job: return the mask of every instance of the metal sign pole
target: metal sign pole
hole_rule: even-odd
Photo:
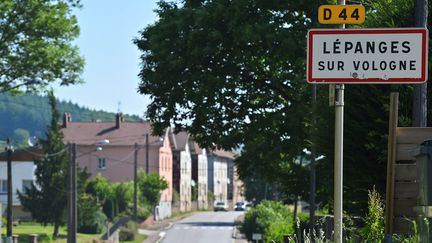
[[[343,211],[343,146],[344,106],[344,84],[336,84],[335,87],[335,143],[334,178],[334,243],[342,243],[342,239],[343,217],[342,213]],[[339,0],[339,5],[345,5],[345,0]],[[341,25],[342,29],[345,28],[345,25]]]
[[[334,172],[334,243],[342,243],[342,227],[343,223],[342,218],[343,206],[342,201],[343,203],[343,139],[344,99],[344,84],[336,84],[335,89],[336,93],[335,100],[335,149]]]

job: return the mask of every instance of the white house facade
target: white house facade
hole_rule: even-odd
[[[198,201],[198,208],[201,209],[207,209],[208,207],[208,163],[206,151],[205,149],[202,149],[202,153],[197,155],[198,159],[198,169],[197,167],[198,173],[198,189],[197,193]]]
[[[29,212],[24,212],[20,201],[17,194],[17,191],[24,192],[26,188],[30,187],[34,183],[35,179],[35,173],[36,167],[32,159],[33,156],[28,152],[19,150],[15,152],[11,157],[12,165],[12,203],[13,217],[14,219],[25,218],[30,218],[31,216]],[[5,216],[7,205],[7,198],[8,190],[7,186],[8,182],[7,173],[7,160],[4,152],[0,156],[0,203],[2,206],[1,214]]]
[[[186,142],[185,146],[185,150],[180,152],[180,165],[181,163],[180,170],[180,211],[184,212],[189,211],[191,211],[191,204],[192,200],[191,191],[191,178],[192,178],[191,174],[192,170],[191,165],[191,154],[189,148],[188,142]]]

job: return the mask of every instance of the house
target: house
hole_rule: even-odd
[[[18,149],[12,153],[11,159],[12,163],[12,213],[14,219],[27,219],[31,218],[31,213],[24,211],[20,201],[17,194],[17,191],[24,192],[25,188],[29,187],[36,181],[35,174],[36,167],[34,163],[34,158],[36,157],[43,156],[42,152],[37,149]],[[2,206],[2,210],[0,215],[6,216],[7,200],[7,195],[8,191],[7,184],[7,156],[6,152],[2,152],[4,153],[0,153],[0,203]]]
[[[213,194],[215,201],[222,201],[227,203],[229,202],[228,193],[229,187],[232,187],[230,178],[228,174],[229,172],[229,167],[234,159],[235,154],[232,152],[217,149],[219,150],[210,151],[207,155],[208,163],[208,183],[209,189]]]
[[[171,215],[172,190],[172,153],[171,146],[168,135],[170,130],[168,129],[163,137],[151,136],[151,125],[148,121],[130,122],[124,121],[122,113],[117,113],[114,122],[100,122],[96,121],[88,122],[73,122],[70,113],[64,113],[62,128],[65,143],[75,143],[77,148],[76,156],[78,164],[81,168],[86,168],[92,177],[100,174],[112,182],[133,181],[135,168],[134,165],[136,159],[138,169],[142,169],[149,173],[153,172],[157,173],[168,182],[168,188],[162,192],[160,202],[155,211],[157,220],[166,218]],[[101,145],[99,141],[109,141],[109,144]]]
[[[180,132],[176,134],[171,131],[170,138],[172,148],[173,160],[173,188],[179,193],[180,209],[181,212],[191,211],[192,197],[192,193],[191,189],[192,183],[192,178],[191,153],[189,147],[190,140],[189,139],[189,134],[185,132]]]
[[[209,175],[208,166],[208,161],[207,156],[206,149],[201,149],[197,143],[193,143],[193,146],[191,146],[192,166],[192,179],[193,183],[197,183],[197,204],[198,209],[208,209],[208,173]]]

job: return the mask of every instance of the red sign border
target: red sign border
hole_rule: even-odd
[[[408,84],[415,83],[423,83],[427,81],[428,40],[428,29],[424,28],[401,28],[393,29],[387,28],[389,29],[311,29],[308,31],[307,50],[307,83],[349,83],[360,84],[362,83],[369,84],[373,83],[378,84],[388,84],[395,83],[399,84],[408,83]],[[417,33],[422,34],[422,63],[421,78],[391,78],[384,80],[385,79],[375,78],[362,79],[356,78],[312,78],[312,47],[313,46],[312,39],[313,35],[326,34],[326,35],[333,34],[343,35],[344,34],[396,34]]]

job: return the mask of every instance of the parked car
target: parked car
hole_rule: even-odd
[[[252,208],[253,206],[253,204],[248,202],[246,203],[245,204],[245,209],[246,211]]]
[[[222,201],[217,201],[219,202],[215,202],[214,209],[214,211],[228,211],[228,206],[226,202]]]
[[[246,211],[246,203],[244,202],[237,202],[235,205],[234,210],[237,211]]]

